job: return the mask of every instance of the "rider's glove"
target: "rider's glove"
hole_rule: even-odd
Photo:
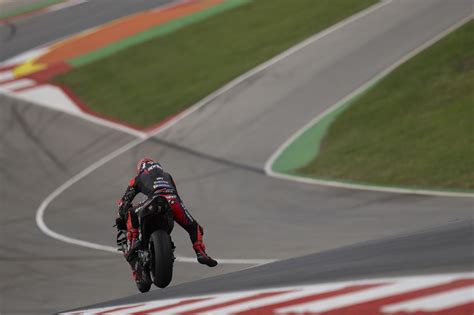
[[[117,216],[116,219],[116,224],[117,230],[126,230],[126,223],[125,219],[120,216]]]
[[[119,206],[118,213],[121,218],[125,221],[127,217],[127,211],[131,203],[128,199],[124,200],[122,199],[119,204]]]
[[[122,203],[119,208],[118,212],[120,217],[121,217],[124,221],[127,215],[127,207]]]

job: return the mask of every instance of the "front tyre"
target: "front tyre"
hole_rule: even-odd
[[[173,252],[171,243],[171,239],[168,233],[162,230],[157,230],[151,234],[149,243],[150,257],[151,255],[150,267],[151,275],[153,282],[157,287],[161,288],[165,288],[171,282],[173,269]]]
[[[150,278],[150,273],[146,267],[142,265],[143,264],[139,261],[136,266],[136,270],[137,274],[136,283],[138,289],[141,293],[145,293],[149,291],[151,287],[152,281],[151,276]]]

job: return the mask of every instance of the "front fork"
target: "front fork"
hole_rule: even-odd
[[[137,254],[138,259],[135,263],[140,264],[143,269],[141,270],[149,270],[151,266],[150,265],[151,260],[150,251],[148,250],[141,249],[137,251],[138,255]],[[173,241],[171,241],[172,252],[173,258],[173,263],[176,259],[176,258],[174,254],[176,247]],[[133,267],[132,263],[130,263],[132,267],[133,269]]]

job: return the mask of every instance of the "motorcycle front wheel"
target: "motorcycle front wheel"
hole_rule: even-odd
[[[171,243],[171,239],[168,233],[162,230],[157,230],[151,234],[149,243],[150,259],[151,257],[150,266],[150,271],[153,282],[156,286],[160,288],[164,288],[169,285],[172,279],[173,267],[173,252]]]
[[[147,267],[143,265],[142,261],[137,261],[135,270],[137,273],[136,284],[138,289],[141,293],[145,293],[149,291],[151,287],[152,281],[151,276],[150,278],[150,273]]]

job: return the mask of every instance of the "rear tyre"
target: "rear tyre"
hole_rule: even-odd
[[[151,259],[150,266],[151,275],[153,282],[157,287],[161,288],[165,288],[171,282],[173,269],[173,252],[171,243],[171,239],[168,233],[162,230],[157,230],[151,234],[149,243],[149,247]]]

